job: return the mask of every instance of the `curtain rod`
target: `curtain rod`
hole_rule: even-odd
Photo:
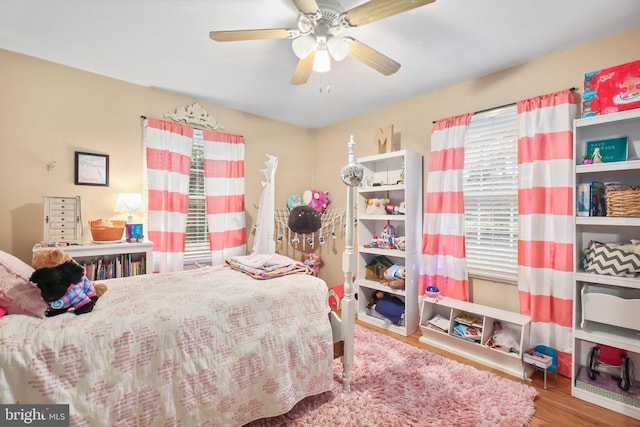
[[[518,102],[513,102],[494,107],[492,107],[476,111],[472,114],[478,114],[492,110],[511,106],[516,104]],[[572,87],[568,89],[575,92],[577,89],[576,87]],[[431,123],[436,123],[437,120],[435,120]]]

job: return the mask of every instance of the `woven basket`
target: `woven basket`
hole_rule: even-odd
[[[126,222],[126,221],[115,220],[111,221],[107,220],[96,220],[94,221],[89,221],[90,228],[93,240],[98,242],[103,241],[117,241],[122,239]]]
[[[640,217],[640,190],[634,190],[629,186],[617,185],[606,188],[606,196],[607,216],[622,217]]]

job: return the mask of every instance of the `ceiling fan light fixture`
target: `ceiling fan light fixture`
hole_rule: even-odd
[[[326,72],[330,71],[331,67],[329,53],[326,49],[318,49],[315,55],[314,60],[313,67],[313,71],[318,72]]]
[[[300,59],[306,58],[316,47],[316,41],[314,36],[307,34],[299,37],[293,40],[292,44],[292,48],[295,55]]]
[[[329,52],[335,61],[342,61],[349,53],[349,44],[347,39],[331,36],[327,39],[327,47]]]

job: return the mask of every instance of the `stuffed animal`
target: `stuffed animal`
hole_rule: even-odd
[[[391,201],[388,199],[373,198],[371,199],[367,199],[366,202],[367,206],[366,207],[366,213],[370,215],[382,215],[386,214],[385,206]]]
[[[289,215],[288,225],[291,230],[297,233],[308,234],[313,233],[320,229],[322,225],[321,220],[321,214],[311,207],[306,205],[304,206],[299,206],[292,209]]]
[[[55,267],[69,261],[76,262],[70,255],[59,248],[45,248],[35,253],[32,258],[32,266],[35,270],[47,267]],[[102,296],[107,290],[107,285],[103,283],[93,283],[94,288],[98,296]]]
[[[313,253],[303,253],[302,258],[303,264],[309,267],[313,270],[314,276],[319,277],[319,271],[321,262],[320,258],[317,254]]]
[[[36,284],[40,290],[42,298],[49,305],[44,315],[49,317],[61,314],[71,309],[76,315],[91,312],[98,298],[94,288],[90,281],[86,278],[84,270],[81,266],[71,261],[68,261],[56,267],[46,267],[35,270],[31,276],[30,281]]]
[[[317,190],[312,189],[304,191],[302,199],[304,204],[310,206],[314,209],[319,212],[323,212],[331,202],[328,196],[328,192]]]
[[[50,317],[61,314],[71,309],[77,315],[92,311],[98,298],[106,292],[107,286],[101,283],[94,286],[86,276],[84,268],[59,248],[47,248],[35,253],[31,264],[35,269],[29,280],[36,284],[40,290],[42,298],[49,306],[44,316]]]
[[[298,195],[292,195],[288,197],[287,204],[289,211],[290,211],[296,207],[301,206],[303,205],[303,201],[301,197]]]

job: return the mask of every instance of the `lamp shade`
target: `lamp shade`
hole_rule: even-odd
[[[127,213],[128,215],[127,221],[130,223],[133,219],[133,213],[140,212],[142,209],[142,198],[140,193],[120,193],[118,197],[114,211],[120,213]]]
[[[299,37],[292,42],[292,48],[295,54],[299,59],[303,59],[307,57],[316,46],[316,40],[312,35],[308,34]]]
[[[329,53],[326,49],[326,44],[325,48],[321,50],[320,47],[317,51],[314,58],[313,66],[313,70],[317,72],[329,72],[331,67]]]
[[[329,36],[327,42],[328,50],[334,60],[338,61],[342,61],[349,53],[349,42],[344,38],[340,38],[333,36]]]

